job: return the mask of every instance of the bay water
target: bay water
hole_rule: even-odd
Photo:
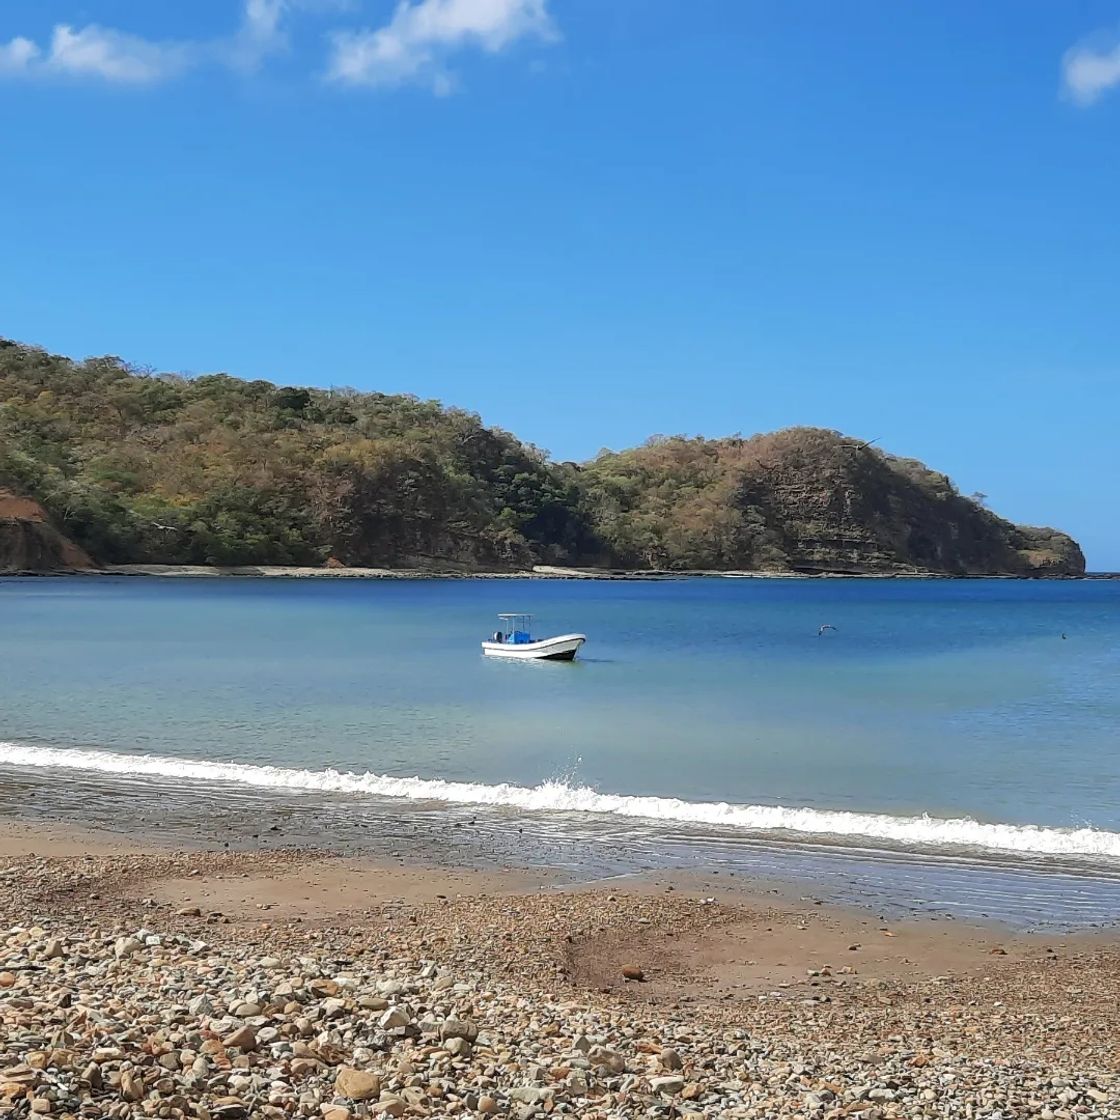
[[[193,814],[241,812],[248,821],[279,806],[310,821],[328,844],[364,824],[372,842],[419,813],[431,829],[471,824],[512,855],[532,852],[604,874],[651,866],[725,866],[854,890],[868,882],[973,912],[1038,899],[1030,920],[1110,921],[1120,914],[1120,581],[692,579],[656,581],[420,580],[69,577],[0,580],[0,811],[108,823],[189,821]],[[499,611],[532,611],[540,635],[583,631],[589,640],[575,663],[495,661],[480,655]]]

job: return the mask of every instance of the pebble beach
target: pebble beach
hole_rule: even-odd
[[[354,867],[325,852],[166,851],[86,842],[49,843],[25,828],[0,852],[0,1116],[221,1118],[415,1116],[739,1118],[1041,1117],[1120,1118],[1120,952],[1108,932],[1057,940],[1007,935],[999,929],[887,928],[872,915],[838,914],[810,899],[766,901],[692,881],[564,888],[493,876],[484,883],[437,869]],[[314,905],[304,899],[317,887],[331,897]]]

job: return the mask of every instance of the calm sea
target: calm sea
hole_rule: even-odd
[[[407,581],[68,578],[0,581],[0,809],[7,814],[188,827],[193,814],[244,826],[282,813],[287,836],[318,830],[348,844],[391,834],[400,847],[418,819],[431,834],[454,823],[462,846],[610,872],[651,865],[735,867],[757,873],[800,874],[821,885],[894,878],[905,897],[977,910],[978,874],[998,877],[1009,895],[1022,896],[1021,875],[1045,898],[1056,892],[1094,921],[1120,918],[1120,582],[691,579],[659,582]],[[540,634],[584,631],[590,639],[576,663],[504,663],[482,658],[479,647],[503,609],[534,612]],[[928,868],[951,868],[930,885]]]

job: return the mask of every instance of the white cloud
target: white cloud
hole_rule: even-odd
[[[218,53],[225,55],[233,66],[241,70],[255,71],[269,55],[285,51],[288,47],[287,35],[281,26],[282,19],[290,5],[286,0],[246,0],[241,27],[228,43],[218,45]]]
[[[80,26],[55,24],[48,41],[40,44],[20,35],[0,44],[0,77],[44,78],[65,77],[96,80],[119,85],[153,85],[201,67],[217,66],[245,73],[257,72],[269,58],[289,51],[288,18],[297,11],[318,13],[353,9],[356,0],[241,0],[241,23],[230,34],[209,39],[157,40],[96,24]],[[399,0],[389,20],[380,28],[334,31],[327,77],[344,84],[388,87],[417,82],[441,96],[454,91],[456,80],[446,63],[458,50],[473,49],[495,54],[526,38],[551,41],[557,34],[548,10],[549,0]]]
[[[157,41],[93,24],[77,29],[64,23],[54,26],[48,49],[20,36],[0,45],[0,75],[32,77],[66,76],[92,78],[112,83],[139,85],[152,84],[173,78],[190,69],[210,63],[248,72],[256,71],[269,56],[286,51],[289,42],[282,24],[285,16],[295,9],[325,10],[349,7],[349,0],[244,0],[240,27],[230,35],[208,40]]]
[[[556,37],[556,31],[547,9],[547,0],[400,0],[389,22],[381,28],[335,32],[331,37],[332,51],[327,78],[346,84],[374,86],[396,86],[413,82],[429,86],[438,96],[453,90],[455,81],[444,65],[448,57],[457,50],[472,47],[496,54],[520,39],[533,37],[547,41]]]
[[[94,77],[121,84],[150,84],[178,74],[190,64],[192,51],[189,44],[156,42],[122,32],[91,25],[76,31],[68,25],[60,24],[53,29],[49,53],[42,60],[42,68],[54,73],[84,77]]]
[[[1107,35],[1099,35],[1070,49],[1063,58],[1063,81],[1065,92],[1076,103],[1083,106],[1091,105],[1113,88],[1120,87],[1120,32]]]
[[[40,53],[39,47],[32,41],[21,37],[17,37],[7,43],[0,43],[0,74],[9,73],[19,73],[25,71],[34,61]]]

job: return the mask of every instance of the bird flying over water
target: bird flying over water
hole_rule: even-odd
[[[824,624],[819,627],[818,633],[818,637],[823,636],[825,632],[830,630],[838,632],[838,628],[830,624]]]

